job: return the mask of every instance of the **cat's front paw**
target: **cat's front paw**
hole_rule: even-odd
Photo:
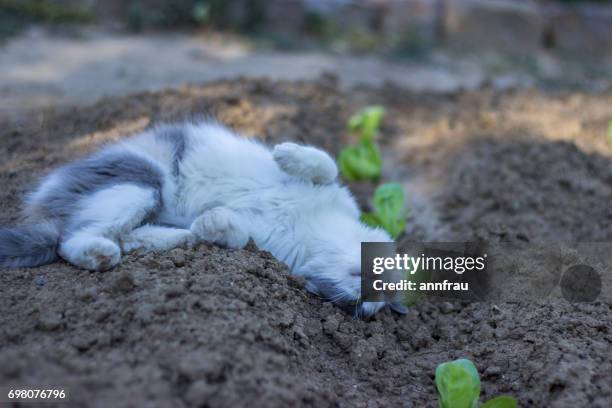
[[[247,243],[249,239],[249,235],[241,223],[241,218],[237,213],[229,209],[221,207],[217,207],[205,212],[193,221],[190,230],[201,240],[212,243],[231,248],[243,248]]]
[[[326,153],[321,150],[312,147],[299,145],[292,143],[283,143],[274,147],[273,152],[273,157],[280,169],[286,173],[305,180],[311,181],[317,184],[327,184],[333,182],[338,174],[338,169],[333,159]]]
[[[60,255],[69,262],[74,265],[82,268],[94,271],[104,271],[110,269],[118,264],[121,258],[121,251],[118,245],[107,238],[94,236],[95,237],[73,237],[62,243],[59,250]]]

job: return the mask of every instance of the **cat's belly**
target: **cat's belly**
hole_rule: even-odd
[[[248,177],[231,177],[226,174],[224,178],[220,175],[208,177],[201,177],[197,180],[185,181],[178,185],[174,194],[169,194],[168,198],[164,200],[164,207],[162,213],[165,218],[175,219],[177,223],[184,225],[189,224],[202,214],[216,207],[224,207],[240,213],[258,217],[270,206],[270,202],[278,202],[276,191],[282,186],[278,183],[261,181]]]

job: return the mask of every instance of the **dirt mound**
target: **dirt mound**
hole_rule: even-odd
[[[457,236],[489,239],[496,236],[501,240],[516,239],[530,242],[573,241],[605,241],[611,239],[612,208],[609,203],[612,198],[612,163],[609,158],[596,154],[588,154],[577,148],[575,144],[564,141],[548,142],[516,139],[508,141],[478,140],[465,147],[463,152],[457,156],[449,172],[447,183],[463,187],[444,192],[441,202],[446,221],[456,221],[449,224]],[[464,210],[469,205],[469,212]]]
[[[80,406],[437,406],[432,376],[438,363],[460,357],[473,358],[483,376],[483,393],[487,398],[504,392],[518,397],[522,406],[607,407],[612,399],[612,312],[609,303],[573,304],[558,300],[537,304],[496,304],[423,301],[401,317],[386,310],[366,323],[305,292],[302,280],[291,277],[286,267],[252,245],[237,251],[202,245],[193,250],[176,249],[168,253],[126,256],[120,266],[107,273],[82,272],[62,262],[41,268],[3,270],[0,274],[0,384],[59,386],[69,390],[73,404]],[[0,223],[16,223],[19,199],[33,181],[49,169],[157,121],[211,113],[244,133],[272,141],[295,140],[313,143],[335,152],[348,140],[343,123],[352,111],[366,104],[383,103],[389,110],[381,138],[387,160],[387,176],[405,182],[413,211],[407,239],[445,239],[472,238],[524,240],[612,240],[612,150],[600,139],[612,114],[612,95],[549,95],[532,92],[493,93],[486,91],[441,96],[408,94],[396,89],[340,91],[329,78],[314,83],[228,82],[104,101],[93,106],[6,120],[0,125],[0,181]],[[355,186],[365,207],[373,186]]]

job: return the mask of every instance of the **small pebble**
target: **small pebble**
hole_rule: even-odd
[[[126,272],[122,273],[115,279],[111,285],[112,290],[116,292],[128,292],[132,290],[136,286],[134,279],[132,275]]]
[[[485,369],[484,375],[488,377],[499,376],[502,372],[501,368],[497,366],[490,366]]]
[[[41,288],[47,283],[47,279],[46,277],[42,275],[39,275],[34,278],[34,283],[36,286],[36,287],[40,289]]]
[[[186,262],[186,258],[184,249],[179,248],[177,248],[172,250],[169,254],[170,258],[176,267],[181,267],[185,266]]]
[[[62,323],[62,315],[59,313],[50,311],[46,311],[40,314],[36,327],[40,330],[45,331],[54,331],[60,328]]]
[[[187,390],[185,397],[186,401],[190,403],[190,405],[195,406],[206,406],[211,396],[216,392],[216,388],[212,385],[203,380],[198,380],[191,384],[191,385]]]
[[[455,309],[454,305],[452,303],[448,302],[442,302],[439,307],[442,314],[448,314],[454,311]]]
[[[81,287],[81,288],[77,290],[76,295],[79,300],[86,302],[90,301],[94,299],[95,299],[98,294],[98,292],[97,288],[93,287]]]
[[[185,286],[180,284],[174,284],[166,287],[164,291],[166,297],[168,298],[172,298],[182,296],[186,291]]]

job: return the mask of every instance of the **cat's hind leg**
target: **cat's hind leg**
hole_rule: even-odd
[[[250,237],[246,226],[247,220],[238,213],[230,209],[222,207],[216,207],[205,212],[194,220],[190,228],[200,240],[236,249],[245,247]]]
[[[78,203],[76,212],[71,217],[62,238],[59,248],[59,255],[72,264],[86,269],[100,271],[109,269],[118,264],[121,258],[121,250],[118,244],[123,236],[127,235],[159,207],[160,203],[159,192],[152,188],[129,183],[106,187],[84,198]]]
[[[274,147],[273,152],[273,157],[280,168],[286,173],[298,178],[318,184],[328,184],[334,181],[339,173],[335,162],[328,154],[321,150],[313,147],[299,145],[292,143],[282,143]]]
[[[123,237],[121,241],[121,247],[124,252],[137,251],[161,251],[168,250],[183,246],[188,247],[192,246],[196,241],[196,236],[191,230],[154,225],[144,225],[133,230]]]

